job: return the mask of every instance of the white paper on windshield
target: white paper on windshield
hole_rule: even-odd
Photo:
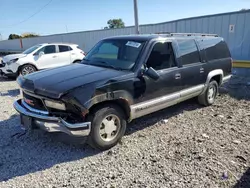
[[[140,47],[141,43],[130,41],[129,41],[125,44],[128,46],[138,48]]]

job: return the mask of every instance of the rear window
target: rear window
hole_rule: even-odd
[[[59,52],[66,52],[72,50],[72,48],[68,46],[64,45],[59,45]]]
[[[186,40],[182,39],[184,40],[177,40],[179,49],[179,52],[181,56],[182,61],[182,65],[186,65],[194,63],[200,62],[200,58],[198,50],[196,45],[195,40],[191,39]]]
[[[197,40],[197,42],[201,50],[204,50],[206,59],[209,61],[217,59],[227,58],[231,57],[230,52],[227,45],[224,40],[223,40],[220,38],[212,38],[208,39],[201,39]]]
[[[79,49],[82,50],[79,46],[75,46]]]

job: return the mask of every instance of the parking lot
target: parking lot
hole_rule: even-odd
[[[98,152],[87,146],[75,146],[69,143],[61,143],[62,136],[37,131],[23,135],[20,128],[19,117],[12,106],[14,100],[19,97],[19,91],[15,80],[9,80],[5,78],[0,78],[0,152],[0,187],[118,187],[244,187],[249,187],[250,141],[249,137],[250,123],[249,101],[236,99],[226,94],[226,90],[222,88],[221,93],[216,102],[213,106],[204,108],[197,104],[194,99],[132,122],[128,128],[126,135],[118,145],[108,151]]]

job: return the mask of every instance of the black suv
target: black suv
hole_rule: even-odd
[[[133,35],[112,37],[104,39],[97,43],[80,63],[39,72],[24,76],[19,76],[17,81],[21,88],[22,98],[14,103],[14,107],[21,115],[21,124],[27,129],[39,128],[49,132],[62,132],[82,139],[87,138],[88,143],[94,147],[103,150],[113,147],[121,139],[125,132],[127,123],[135,119],[194,97],[198,98],[199,103],[206,106],[213,104],[218,91],[219,86],[230,78],[232,63],[230,52],[223,38],[208,34],[188,34],[168,33],[169,34]]]

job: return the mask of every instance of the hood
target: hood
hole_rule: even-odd
[[[21,58],[27,56],[26,54],[10,54],[12,55],[7,55],[3,57],[3,62],[9,62],[9,61],[17,58]]]
[[[46,96],[52,98],[60,98],[64,94],[71,90],[76,88],[82,86],[99,81],[103,81],[104,82],[115,77],[120,76],[127,74],[126,72],[100,67],[93,66],[82,64],[75,64],[52,69],[41,71],[27,75],[23,77],[19,77],[18,80],[19,85],[24,89],[36,94]]]

